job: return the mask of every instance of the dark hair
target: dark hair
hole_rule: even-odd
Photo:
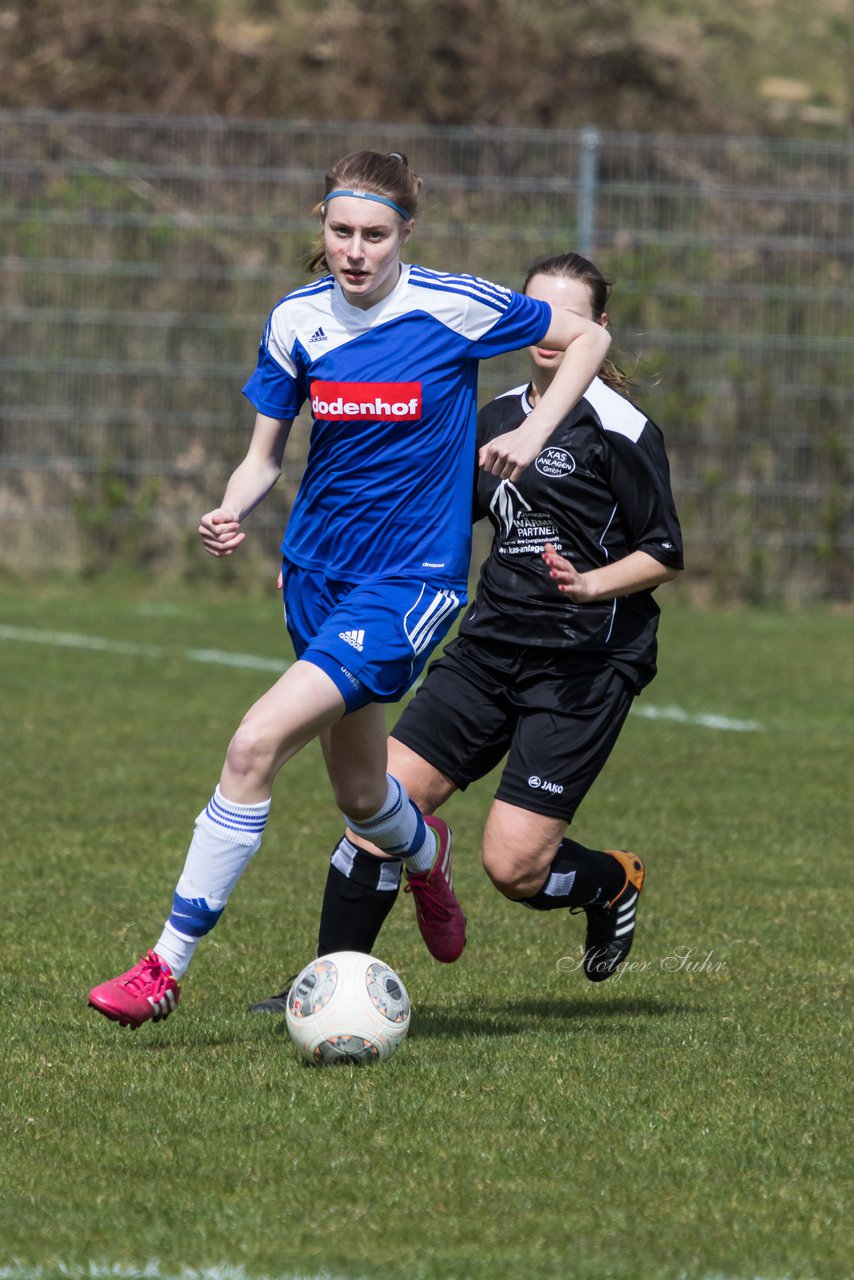
[[[593,317],[598,323],[606,310],[613,284],[592,261],[575,252],[544,256],[532,263],[528,270],[522,291],[526,293],[530,282],[538,275],[579,280],[587,287]],[[635,385],[631,376],[626,374],[611,360],[606,360],[600,371],[600,378],[611,388],[623,394]]]
[[[365,150],[350,153],[339,160],[325,176],[325,194],[338,189],[354,190],[384,197],[404,209],[411,219],[417,215],[418,199],[422,184],[421,178],[409,168],[406,155],[399,152],[382,153]],[[306,266],[309,271],[328,270],[322,236],[313,246],[306,260]],[[322,199],[313,211],[325,218],[326,206]]]

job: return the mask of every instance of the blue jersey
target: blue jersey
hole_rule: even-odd
[[[258,365],[243,392],[260,413],[279,419],[293,419],[308,398],[313,419],[307,463],[282,544],[283,555],[298,565],[353,584],[389,577],[412,577],[466,589],[470,554],[478,360],[540,342],[552,319],[549,305],[472,276],[443,273],[404,264],[398,284],[386,298],[366,311],[350,305],[331,275],[289,294],[271,312],[260,347]]]

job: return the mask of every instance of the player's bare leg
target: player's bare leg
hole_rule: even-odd
[[[398,895],[403,862],[363,839],[358,839],[350,828],[332,850],[322,906],[317,948],[318,956],[341,950],[353,950],[370,953]],[[451,780],[403,744],[392,738],[388,740],[387,773],[400,780],[422,813],[430,816],[457,789]],[[348,721],[355,721],[355,714],[321,733],[320,739],[329,772],[336,790],[355,785],[348,775],[358,770],[347,731]],[[250,1012],[284,1014],[292,978],[286,978],[277,993],[249,1006]],[[440,911],[438,941],[427,924],[431,944],[455,960],[459,952],[459,938],[447,937],[444,914]],[[384,718],[383,709],[378,705],[363,710],[378,712]],[[406,886],[412,888],[418,912],[418,899],[411,878]]]
[[[497,889],[510,899],[539,910],[566,908],[585,911],[587,921],[582,970],[591,981],[603,981],[612,975],[631,950],[637,904],[644,880],[644,864],[636,855],[619,851],[592,850],[564,836],[565,820],[537,814],[497,800],[493,803],[484,832],[483,853],[484,866]]]
[[[230,743],[220,782],[204,811],[196,819],[195,831],[173,899],[172,910],[158,942],[133,969],[91,989],[88,1003],[107,1017],[131,1027],[169,1016],[180,1000],[180,982],[202,937],[216,925],[231,893],[260,844],[269,811],[272,783],[281,765],[327,725],[341,718],[344,712],[343,698],[331,679],[311,663],[295,663],[247,713]]]

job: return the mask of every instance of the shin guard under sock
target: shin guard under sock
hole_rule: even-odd
[[[317,955],[323,955],[342,950],[353,950],[371,954],[375,941],[398,895],[401,872],[401,861],[380,858],[358,847],[343,836],[332,853],[324,894],[318,938]]]

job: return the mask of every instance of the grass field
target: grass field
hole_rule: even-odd
[[[448,805],[458,847],[456,884],[470,920],[469,946],[458,965],[440,967],[424,951],[408,899],[399,902],[376,948],[405,978],[415,1007],[410,1038],[386,1067],[315,1070],[301,1064],[277,1019],[246,1016],[245,1007],[311,957],[328,852],[340,828],[314,747],[280,776],[264,849],[246,875],[222,924],[198,955],[175,1017],[131,1034],[86,1008],[87,988],[127,966],[158,937],[193,824],[216,779],[231,727],[272,678],[261,664],[228,666],[218,652],[274,659],[286,650],[275,599],[204,587],[109,583],[25,585],[0,583],[0,701],[3,739],[2,1092],[0,1099],[0,1280],[47,1280],[88,1275],[443,1280],[841,1280],[850,1275],[850,1057],[844,988],[851,831],[850,616],[687,612],[663,591],[662,673],[630,719],[614,756],[574,825],[579,839],[642,851],[649,867],[635,948],[626,972],[596,988],[574,969],[583,927],[577,918],[518,910],[492,891],[478,865],[478,837],[492,792],[488,782]]]

